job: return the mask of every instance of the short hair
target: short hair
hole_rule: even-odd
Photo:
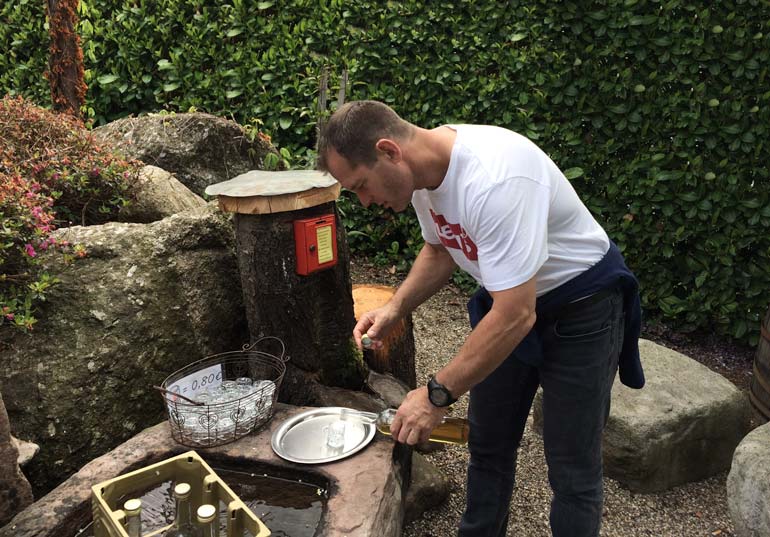
[[[389,138],[397,140],[408,139],[412,134],[414,126],[401,118],[393,109],[381,102],[370,100],[348,102],[335,111],[326,124],[322,127],[318,141],[317,152],[318,156],[316,166],[320,171],[328,171],[327,154],[332,147],[354,167],[363,164],[370,168],[377,160],[376,145],[377,141],[383,138]]]

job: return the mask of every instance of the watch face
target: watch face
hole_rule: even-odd
[[[439,388],[435,388],[430,391],[429,396],[434,405],[439,406],[445,406],[448,402],[448,397],[447,393],[443,390]]]

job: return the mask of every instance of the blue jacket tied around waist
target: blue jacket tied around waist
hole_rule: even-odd
[[[624,302],[625,320],[624,338],[619,360],[619,373],[621,382],[628,387],[640,389],[644,386],[645,381],[639,354],[638,341],[641,325],[641,309],[637,279],[628,268],[618,247],[611,240],[609,250],[597,264],[566,283],[537,298],[536,305],[537,322],[533,328],[514,350],[511,355],[520,361],[529,365],[538,366],[543,362],[542,344],[538,332],[539,321],[555,318],[564,305],[597,292],[616,286],[621,290]],[[475,327],[492,306],[492,296],[482,287],[469,299],[468,306],[471,326]]]

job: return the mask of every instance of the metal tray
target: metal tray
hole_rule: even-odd
[[[344,443],[340,448],[332,448],[326,444],[326,434],[323,429],[339,419],[342,407],[324,407],[310,410],[291,417],[281,424],[272,436],[271,443],[273,451],[282,458],[292,462],[304,464],[317,464],[335,461],[348,457],[358,452],[368,445],[374,437],[376,430],[375,424],[363,423],[355,419],[346,420]]]

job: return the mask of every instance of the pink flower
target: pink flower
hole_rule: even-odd
[[[25,252],[31,257],[35,257],[37,254],[34,248],[31,244],[27,243],[25,246]]]
[[[15,317],[13,313],[9,313],[5,315],[6,319],[10,320],[10,321],[14,320],[14,316]]]

